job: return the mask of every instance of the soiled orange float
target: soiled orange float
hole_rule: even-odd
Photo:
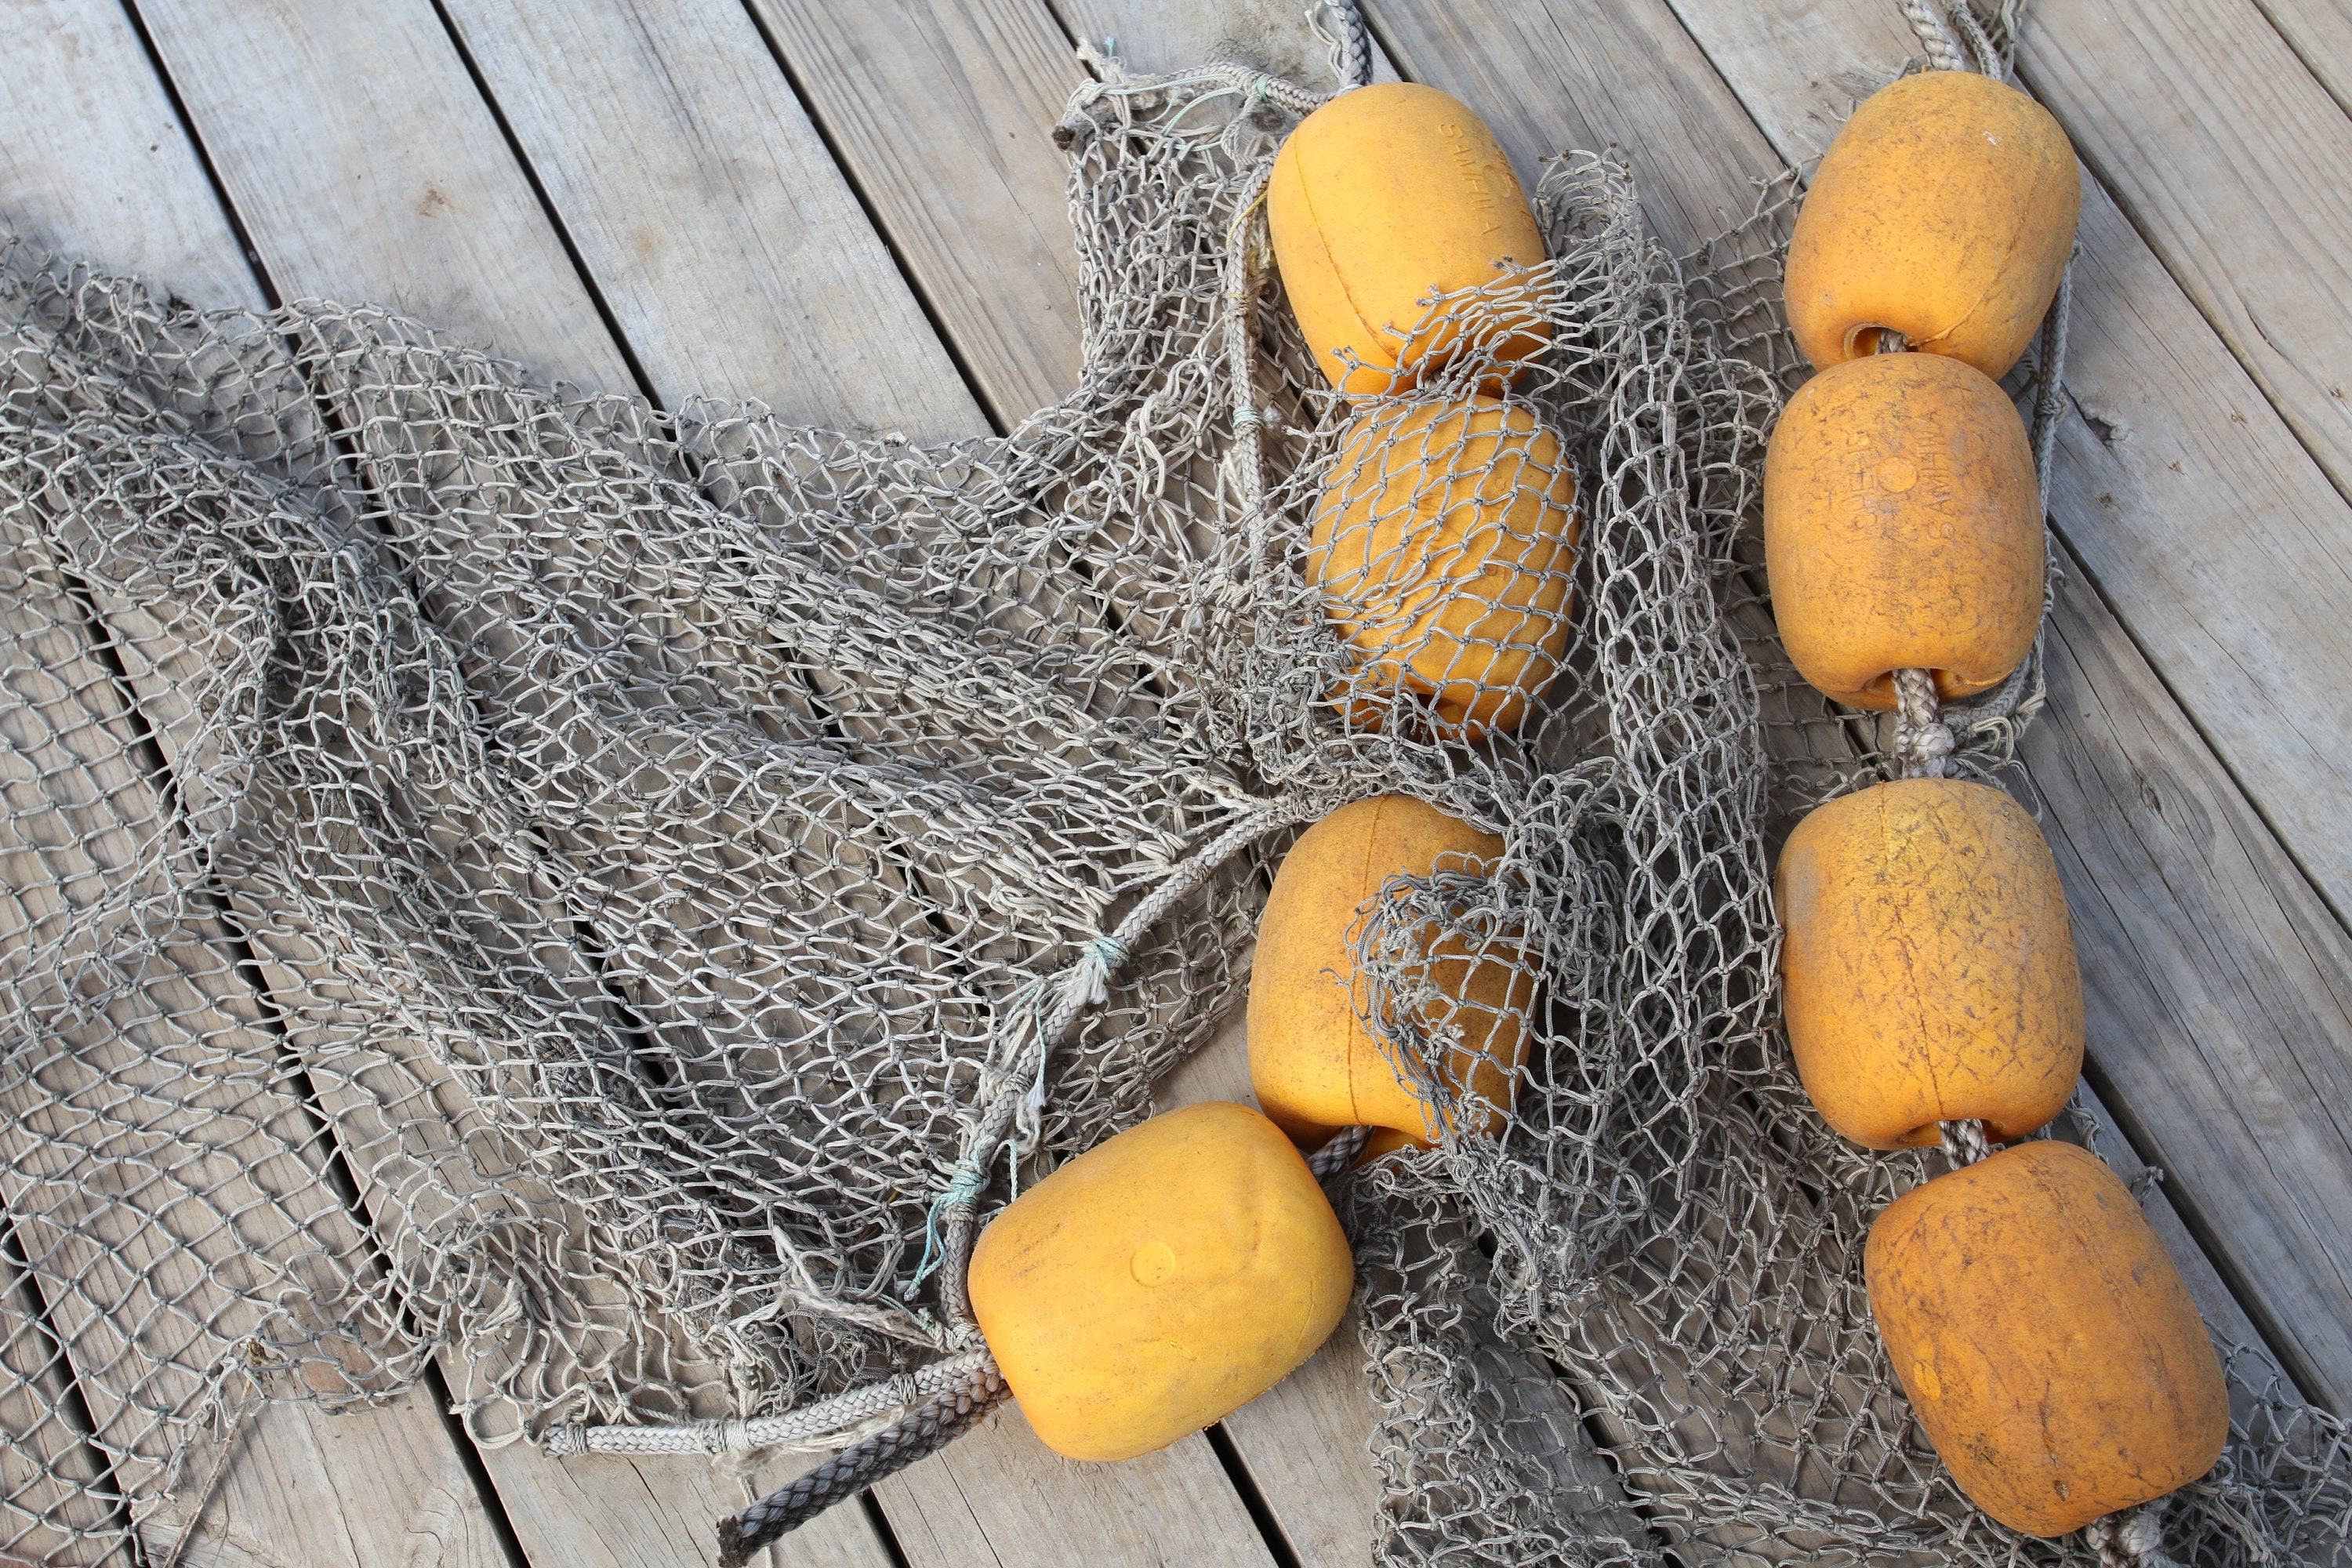
[[[1792,395],[1768,444],[1763,502],[1768,576],[1781,641],[1800,673],[1829,697],[1853,706],[1884,710],[1894,708],[1893,672],[1899,668],[1927,668],[1946,701],[1997,687],[2029,653],[2041,623],[2046,561],[2039,489],[2028,438],[2015,409],[1996,384],[1956,359],[1908,353],[1875,355],[1823,370]]]
[[[1492,731],[1515,729],[1559,669],[1569,637],[1569,602],[1577,530],[1574,476],[1556,437],[1527,409],[1482,395],[1465,404],[1393,406],[1362,416],[1351,426],[1313,520],[1305,575],[1327,593],[1340,634],[1367,658],[1374,684],[1422,699],[1444,738],[1474,744]],[[1379,723],[1386,715],[1360,702],[1358,722]]]
[[[1381,796],[1350,804],[1309,827],[1285,857],[1261,921],[1246,1012],[1252,1082],[1261,1108],[1291,1137],[1312,1147],[1349,1124],[1390,1129],[1419,1142],[1435,1138],[1444,1114],[1404,1080],[1358,1013],[1368,998],[1354,968],[1349,936],[1390,878],[1447,871],[1483,873],[1503,854],[1502,841],[1410,796]],[[1512,1100],[1512,1074],[1525,1057],[1533,981],[1514,950],[1471,947],[1447,937],[1433,949],[1430,979],[1449,999],[1442,1016],[1423,1022],[1460,1031],[1444,1064],[1447,1083],[1466,1088],[1491,1109],[1479,1112],[1481,1129],[1492,1129]]]
[[[1889,1358],[1931,1441],[1965,1495],[1996,1521],[2032,1536],[2058,1537],[2103,1516],[2165,1495],[2207,1473],[2228,1436],[2229,1405],[2222,1373],[2204,1326],[2176,1268],[2125,1185],[2098,1158],[2069,1144],[2042,1140],[2016,1146],[1916,1188],[1885,1208],[1873,1227],[1864,1257],[1870,1299]]]
[[[1297,1148],[1265,1118],[1243,1106],[1211,1101],[1168,1112],[1108,1140],[1030,1187],[985,1228],[973,1249],[969,1274],[971,1303],[988,1345],[1034,1431],[1051,1449],[1074,1459],[1116,1461],[1154,1450],[1215,1422],[1278,1382],[1316,1351],[1341,1320],[1354,1282],[1351,1255],[1336,1215]]]
[[[1780,858],[1774,895],[1783,927],[1784,1019],[1800,1075],[1824,1119],[1843,1136],[1879,1150],[1937,1142],[1940,1121],[1980,1118],[1994,1142],[2013,1142],[2042,1127],[2064,1108],[2079,1079],[2084,1051],[2084,1005],[2069,916],[2052,855],[2032,818],[2000,790],[1969,781],[1917,778],[1877,784],[1817,807],[1792,832]]]
[[[1499,144],[1479,118],[1453,97],[1416,83],[1374,84],[1341,94],[1301,121],[1277,155],[1266,197],[1271,237],[1286,295],[1318,364],[1334,385],[1352,395],[1406,391],[1468,343],[1491,344],[1498,364],[1517,365],[1542,351],[1549,326],[1523,311],[1425,321],[1424,297],[1491,284],[1547,259],[1531,207]],[[1349,351],[1360,364],[1351,369],[1340,351]]]
[[[1786,300],[1792,331],[1811,362],[1823,368],[1874,352],[1882,328],[1900,331],[1915,351],[1954,357],[1997,380],[2021,356],[2054,296],[2074,241],[2082,195],[2074,153],[2054,118],[2024,93],[1984,75],[1941,69],[1897,80],[1860,104],[1815,173],[1792,235],[1786,272]]]

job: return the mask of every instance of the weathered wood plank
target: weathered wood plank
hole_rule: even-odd
[[[69,1360],[50,1327],[50,1315],[34,1283],[12,1261],[23,1252],[11,1223],[0,1220],[8,1229],[0,1241],[0,1377],[8,1380],[0,1402],[0,1561],[89,1563],[98,1557],[92,1551],[75,1552],[72,1542],[79,1531],[105,1529],[118,1511],[106,1460],[89,1442]]]
[[[278,296],[385,303],[524,362],[536,373],[610,393],[633,390],[632,377],[575,269],[427,0],[393,0],[367,6],[309,5],[288,0],[142,0],[138,11]]]
[[[2186,293],[2340,490],[2352,496],[2352,331],[2342,305],[2352,290],[2352,121],[2251,0],[2053,0],[2032,9],[2018,58],[2021,76],[2062,121],[2084,159]]]
[[[146,57],[119,7],[64,0],[41,0],[15,6],[11,69],[0,89],[0,145],[11,218],[37,241],[112,266],[137,268],[199,305],[257,305],[261,293]],[[232,1470],[188,1543],[187,1560],[371,1564],[400,1556],[384,1530],[414,1516],[436,1521],[436,1550],[414,1562],[503,1563],[477,1491],[437,1415],[417,1395],[331,1424],[316,1411],[272,1409],[253,1419],[245,1436],[271,1456],[267,1469]],[[7,1446],[16,1464],[38,1457],[54,1489],[100,1478],[99,1462],[89,1450],[53,1452],[68,1405],[58,1386],[48,1409],[6,1424],[28,1447]],[[40,618],[20,591],[11,597],[11,647],[60,662],[58,673],[102,704],[112,684],[62,626],[48,626],[34,646],[20,641]],[[67,1308],[55,1325],[80,1358],[100,1366],[123,1348],[110,1326],[95,1322],[85,1301]],[[141,1531],[159,1552],[187,1531],[198,1499],[192,1486],[176,1507],[150,1513]],[[129,1286],[121,1268],[81,1245],[85,1283],[100,1300]],[[80,1391],[122,1442],[120,1398],[108,1377]],[[163,1285],[197,1312],[217,1301],[218,1291],[176,1276]],[[108,1507],[83,1492],[66,1500],[66,1518],[83,1526],[102,1524]],[[41,878],[10,876],[12,900],[29,930]],[[236,1028],[234,1020],[201,1005],[174,1020],[184,1029]],[[110,767],[126,767],[118,692],[99,729],[114,738]],[[28,1218],[37,1248],[58,1251],[41,1221]],[[12,1484],[16,1500],[37,1508],[48,1503]],[[18,1136],[10,1163],[22,1168],[28,1147]],[[31,1537],[6,1549],[39,1556]],[[210,1456],[198,1452],[192,1469],[207,1474]]]
[[[119,6],[21,0],[8,8],[9,70],[0,74],[0,219],[37,245],[65,253],[112,258],[113,264],[174,279],[184,297],[204,305],[250,305],[260,300],[218,205],[210,199],[197,159]],[[75,1418],[89,1415],[72,1386],[73,1369],[36,1284],[0,1258],[0,1367],[16,1384],[0,1401],[0,1558],[89,1563],[96,1553],[71,1546],[68,1531],[105,1528],[116,1514],[107,1467]],[[5,929],[28,930],[35,914],[14,877],[5,879]],[[23,1242],[11,1226],[5,1255],[23,1256]]]
[[[1045,1456],[1016,1416],[1007,1416],[961,1441],[952,1451],[900,1478],[880,1494],[894,1521],[910,1509],[922,1522],[915,1536],[960,1563],[992,1554],[1007,1564],[1030,1562],[1058,1539],[1073,1544],[1096,1537],[1106,1524],[1129,1529],[1197,1562],[1243,1561],[1262,1549],[1237,1497],[1204,1443],[1194,1440],[1141,1465],[1076,1471]],[[892,320],[845,321],[836,316],[812,316],[833,333],[827,350],[876,387],[900,388],[921,382],[942,356],[936,337],[910,306]],[[659,80],[684,79],[708,66],[695,57],[695,44],[674,55],[667,28],[653,37],[644,70],[600,84],[614,96],[614,113],[639,124],[656,116],[638,100]],[[957,1478],[983,1472],[997,1478],[1021,1477],[1032,1507],[1049,1507],[1070,1533],[1034,1542],[1020,1515],[998,1506],[1003,1487],[994,1483],[978,1506]],[[670,257],[662,286],[691,293],[698,272],[729,269],[739,264],[722,247],[702,247]],[[625,328],[638,361],[649,366],[677,357],[666,337],[672,322],[650,316]],[[791,182],[802,189],[838,176],[812,135],[789,153],[800,160]],[[543,106],[551,128],[571,123],[583,111],[580,104],[551,102]],[[966,400],[952,433],[976,433],[983,428],[978,411]],[[801,290],[823,288],[823,279],[780,277],[777,287]],[[775,398],[807,400],[788,384]],[[569,218],[573,207],[559,194],[557,204]]]
[[[941,328],[962,353],[992,411],[1008,422],[1069,384],[1037,342],[1016,353],[1003,345],[1060,331],[1069,381],[1076,374],[1075,288],[1060,160],[1044,138],[1077,79],[1045,12],[998,3],[925,15],[823,13],[772,3],[761,10],[902,256],[908,258]],[[1170,1553],[1171,1561],[1245,1561],[1264,1550],[1207,1443],[1193,1438],[1146,1461],[1114,1467],[1072,1467],[1045,1452],[1016,1414],[1006,1413],[877,1492],[912,1562],[1054,1562],[1084,1552],[1108,1530],[1118,1550]],[[1008,1487],[1058,1521],[1040,1534],[998,1497]],[[898,344],[877,332],[867,362],[887,378]],[[927,40],[927,49],[890,52],[891,29],[901,25]],[[1061,259],[1047,279],[1038,264],[1046,225]],[[992,276],[1014,273],[1013,288],[992,287]]]
[[[200,307],[255,306],[262,299],[196,155],[121,6],[90,0],[7,0],[5,26],[9,41],[6,70],[0,73],[0,219],[37,245],[110,269],[154,279]]]
[[[1135,4],[1130,0],[1046,0],[1069,35],[1099,47],[1115,40],[1117,55],[1130,69],[1148,74],[1167,74],[1220,59],[1238,60],[1320,92],[1337,87],[1327,47],[1305,23],[1306,4],[1286,0],[1173,0],[1163,5]],[[1374,42],[1374,80],[1395,79],[1395,69]]]
[[[789,421],[835,428],[900,429],[919,440],[964,435],[977,428],[971,395],[739,0],[635,0],[589,6],[535,0],[455,0],[446,10],[630,347],[660,396],[673,405],[693,395],[761,399]]]
[[[2331,1409],[2352,1406],[2352,1255],[2344,1223],[2352,1203],[2352,944],[2189,727],[2078,571],[2066,572],[2046,645],[2051,706],[2022,747],[2072,909],[2085,977],[2090,1077],[2135,1144],[2168,1173],[2166,1191],[2299,1384]]]
[[[2337,0],[2254,0],[2294,51],[2300,62],[2323,84],[2343,111],[2352,115],[2352,12]]]
[[[834,146],[959,355],[1000,429],[1067,394],[1076,384],[1081,355],[1076,261],[1064,191],[1064,161],[1049,136],[1066,100],[1086,77],[1057,25],[1038,0],[953,0],[935,5],[892,0],[846,7],[813,0],[749,0],[802,87]]]
[[[1202,1561],[1227,1560],[1259,1550],[1255,1532],[1206,1446],[1196,1443],[1166,1457],[1150,1476],[1141,1471],[1090,1483],[1087,1492],[1114,1512],[1149,1520],[1148,1534],[1199,1552]],[[543,1478],[549,1461],[519,1452],[500,1459],[495,1472],[513,1517],[533,1519],[558,1531],[532,1551],[586,1552],[586,1538],[626,1535],[632,1527],[611,1513],[602,1494],[559,1505],[540,1498],[519,1498],[517,1487],[564,1489]],[[1015,1563],[1025,1547],[1003,1520],[983,1521],[950,1495],[928,1504],[933,1534],[956,1541],[958,1552],[980,1540]],[[864,374],[886,385],[908,360],[939,353],[935,337],[875,334],[855,346]],[[732,267],[734,260],[714,247],[673,259],[667,285],[692,289],[677,280],[677,268]],[[631,343],[644,363],[657,363],[665,349],[653,321]],[[583,1500],[604,1519],[572,1517],[570,1510]],[[971,1463],[984,1459],[989,1443],[974,1438]],[[346,276],[366,275],[372,266],[340,263]],[[904,1494],[920,1495],[922,1479],[908,1478]],[[526,346],[522,355],[528,363],[546,363]]]
[[[551,1461],[532,1448],[518,1445],[482,1451],[523,1551],[535,1568],[706,1568],[716,1552],[716,1521],[786,1483],[823,1458],[813,1454],[772,1457],[744,1479],[730,1479],[703,1458],[631,1458],[597,1455]],[[859,1506],[851,1501],[812,1521],[769,1549],[766,1568],[890,1568],[892,1560]]]
[[[1594,7],[1495,5],[1442,6],[1413,4],[1380,5],[1375,11],[1406,75],[1456,94],[1487,120],[1531,190],[1540,161],[1570,149],[1613,152],[1632,164],[1645,220],[1672,251],[1685,254],[1744,220],[1754,205],[1758,183],[1780,174],[1782,162],[1755,136],[1731,91],[1672,14],[1658,5]],[[1690,117],[1677,135],[1655,133],[1668,113]]]
[[[2074,407],[2063,430],[2052,512],[2099,592],[2061,597],[2058,643],[2110,649],[2099,678],[2161,728],[2170,773],[2200,781],[2202,819],[2243,822],[2266,875],[2292,879],[2297,863],[2332,893],[2352,843],[2310,781],[2343,775],[2319,708],[2280,711],[2271,664],[2304,666],[2290,680],[2327,684],[2307,649],[2332,646],[2347,621],[2332,598],[2346,577],[2329,558],[2352,534],[2352,516],[2114,206],[2089,187],[2067,379]],[[2352,961],[2344,932],[2318,900],[2282,884],[2264,897],[2297,977],[2276,984],[2294,1003],[2250,1002],[2271,984],[2238,967],[2167,967],[2165,1026],[2144,1035],[2140,1007],[2123,1038],[2093,1037],[2094,1070],[2114,1070],[2112,1106],[2151,1157],[2177,1173],[2173,1193],[2309,1394],[2340,1410],[2352,1396],[2352,1343],[2343,1337],[2352,1238],[2313,1216],[2343,1210],[2347,1131],[2337,1108],[2308,1098],[2305,1059],[2341,1063],[2348,1035],[2336,999]],[[1853,0],[1759,10],[1717,0],[1680,0],[1679,11],[1779,151],[1794,161],[1819,150],[1852,95],[1892,72],[1912,43],[1892,8]],[[2086,982],[2096,994],[2129,998],[2145,981],[2138,952],[2162,952],[2190,932],[2221,952],[2243,951],[2248,904],[2231,863],[2250,851],[2190,837],[2163,866],[2109,834],[2108,814],[2137,798],[2129,787],[2051,801],[2050,832],[2079,857],[2072,884],[2117,915],[2112,937],[2085,950]],[[2044,770],[2123,745],[2087,722],[2093,710],[2055,704],[2031,751]],[[2287,1126],[2312,1163],[2299,1170],[2264,1167]],[[2246,786],[2273,837],[2233,785]]]
[[[987,276],[989,251],[934,231],[942,220],[930,204],[951,199],[953,217],[978,232],[1011,235],[1017,272],[1035,226],[1050,218],[1064,255],[1069,249],[1060,158],[987,153],[957,191],[928,190],[908,173],[943,143],[1035,136],[1058,118],[1076,69],[1050,67],[1063,43],[1045,13],[994,0],[915,18],[889,10],[854,16],[791,0],[757,0],[894,243],[925,283],[940,327],[958,343],[992,409],[1008,419],[1045,391],[1034,368],[987,351],[986,345],[1034,329],[1037,290],[966,286]],[[1370,1421],[1353,1332],[1345,1328],[1309,1365],[1224,1425],[1290,1549],[1308,1565],[1360,1561],[1370,1539],[1377,1494],[1367,1447]],[[1189,5],[1127,7],[1097,5],[1074,20],[1097,40],[1113,34],[1134,69],[1171,70],[1220,57],[1239,58],[1312,81],[1327,79],[1321,51],[1293,8]],[[1083,1510],[1110,1507],[1110,1488],[1184,1500],[1229,1495],[1195,1472],[1176,1482],[1134,1466],[1063,1468],[1089,1484],[1066,1505]],[[920,1563],[918,1541],[971,1552],[970,1542],[950,1542],[932,1498],[919,1499],[877,1489],[908,1554]],[[909,1477],[980,1475],[977,1466],[948,1462],[967,1448],[992,1464],[1014,1462],[1007,1415]],[[1246,1093],[1244,1043],[1237,1026],[1193,1058]],[[1196,1438],[1167,1452],[1192,1472],[1214,1458]],[[891,57],[891,40],[902,30],[920,35],[929,47]],[[1075,287],[1074,265],[1058,288],[1066,300]]]
[[[478,1491],[426,1390],[419,1387],[382,1409],[340,1415],[300,1405],[273,1405],[259,1411],[236,1436],[215,1496],[204,1500],[198,1489],[223,1456],[211,1447],[194,1456],[185,1493],[142,1524],[152,1559],[161,1563],[177,1550],[184,1568],[326,1568],[333,1563],[372,1568],[393,1563],[436,1568],[475,1563],[513,1568],[485,1511]],[[200,1501],[205,1505],[184,1550],[180,1542]]]
[[[977,1563],[1007,1568],[1230,1568],[1274,1562],[1204,1437],[1194,1435],[1156,1453],[1112,1465],[1082,1464],[1059,1458],[1037,1440],[1015,1405],[1007,1405],[951,1446],[874,1489],[911,1568],[963,1568]]]

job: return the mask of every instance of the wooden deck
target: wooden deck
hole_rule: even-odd
[[[320,296],[385,301],[515,355],[541,374],[677,405],[695,394],[762,398],[786,418],[942,437],[1003,428],[1074,384],[1080,353],[1061,161],[1045,134],[1080,76],[1072,40],[1107,38],[1146,70],[1232,53],[1311,81],[1323,70],[1292,0],[6,0],[0,55],[0,219],[40,242],[221,306]],[[2168,1173],[2151,1208],[2218,1327],[2262,1345],[2313,1402],[2352,1411],[2352,13],[2336,0],[2034,0],[2022,71],[2071,132],[2090,170],[2055,508],[2066,559],[2052,641],[2053,703],[2026,748],[2076,918],[2090,1005],[2090,1080],[2136,1156]],[[1626,150],[1654,228],[1679,248],[1746,211],[1754,180],[1819,151],[1843,110],[1916,48],[1888,0],[1372,0],[1383,69],[1450,89],[1484,113],[1524,167],[1568,145]],[[1036,1568],[1362,1563],[1374,1504],[1357,1352],[1345,1331],[1307,1370],[1209,1434],[1119,1468],[1055,1461],[1013,1413],[777,1548],[778,1564]],[[711,1521],[807,1463],[790,1456],[745,1479],[690,1460],[547,1459],[526,1447],[478,1447],[446,1418],[436,1382],[394,1408],[340,1419],[284,1406],[240,1432],[210,1502],[149,1525],[150,1554],[200,1568],[685,1568],[710,1561]],[[1168,1088],[1171,1100],[1246,1091],[1233,1030]]]

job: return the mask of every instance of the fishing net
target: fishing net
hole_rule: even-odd
[[[1861,1154],[1821,1126],[1774,1036],[1769,825],[1888,764],[1874,724],[1813,699],[1778,657],[1751,537],[1762,437],[1796,365],[1776,308],[1787,186],[1740,233],[1679,266],[1644,235],[1624,170],[1593,156],[1549,163],[1535,196],[1551,261],[1438,301],[1463,350],[1417,391],[1342,403],[1308,356],[1265,254],[1265,173],[1309,95],[1240,67],[1144,79],[1102,61],[1065,119],[1087,352],[1079,390],[1005,437],[929,447],[782,425],[759,408],[581,395],[387,311],[320,303],[214,314],[10,241],[0,254],[0,1557],[68,1564],[136,1562],[142,1521],[206,1479],[191,1458],[271,1398],[362,1407],[411,1388],[436,1355],[477,1437],[578,1448],[625,1427],[711,1447],[830,1438],[891,1412],[971,1349],[950,1313],[956,1238],[1041,1171],[1149,1114],[1153,1086],[1234,1009],[1271,870],[1302,825],[1368,795],[1411,794],[1503,837],[1497,866],[1398,883],[1356,931],[1369,1010],[1441,1117],[1434,1147],[1376,1158],[1349,1181],[1389,1563],[2084,1559],[1992,1527],[1946,1480],[1889,1376],[1862,1294],[1859,1247],[1871,1215],[1940,1156]],[[2351,1497],[2340,1425],[2245,1378],[2231,1453],[2174,1510],[2169,1539],[2196,1563],[2342,1557]],[[1505,1036],[1528,1042],[1495,1132],[1429,1068]],[[2001,769],[2032,693],[1958,726],[1963,770]],[[1326,488],[1374,521],[1348,544],[1324,526]],[[1573,496],[1574,548],[1526,522]],[[1510,965],[1509,985],[1464,986],[1475,964]],[[839,1430],[794,1420],[828,1397]]]

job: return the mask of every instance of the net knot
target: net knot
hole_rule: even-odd
[[[2088,1542],[2098,1552],[2102,1568],[2178,1568],[2163,1549],[2162,1519],[2169,1500],[2163,1498],[2095,1520],[2084,1530]]]
[[[1893,678],[1896,705],[1896,729],[1893,750],[1904,778],[1939,778],[1948,774],[1948,759],[1957,751],[1957,739],[1950,725],[1943,721],[1932,674],[1924,668],[1906,668],[1895,670]]]
[[[942,1221],[951,1209],[972,1209],[987,1183],[987,1169],[981,1152],[975,1149],[954,1165],[948,1186],[935,1198],[927,1215],[924,1251],[908,1289],[910,1296],[938,1268],[944,1257],[940,1236]]]
[[[1091,939],[1070,972],[1066,985],[1066,995],[1078,1006],[1099,1006],[1108,1002],[1108,976],[1127,962],[1131,955],[1128,945],[1113,935],[1098,935]]]

